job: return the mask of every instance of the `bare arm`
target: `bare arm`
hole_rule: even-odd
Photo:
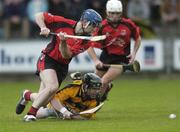
[[[53,107],[54,108],[58,111],[62,109],[64,107],[57,99],[53,98],[51,101],[51,104]]]
[[[137,52],[141,44],[141,37],[139,35],[139,37],[135,42],[135,43],[132,53],[136,55]]]
[[[44,17],[42,12],[38,13],[35,14],[35,18],[37,25],[41,28],[45,28],[46,26],[44,21]]]
[[[90,49],[89,47],[87,51],[90,57],[91,57],[94,62],[98,60],[98,58],[93,48],[91,46]]]
[[[66,42],[66,38],[64,37],[65,33],[60,32],[58,35],[61,41],[60,40],[59,50],[61,53],[63,57],[63,58],[68,59],[70,59],[72,57],[72,53]]]
[[[48,36],[50,32],[50,31],[46,26],[44,20],[44,16],[42,12],[35,14],[35,19],[37,24],[40,28],[41,30],[40,35]]]
[[[102,67],[103,65],[103,64],[99,59],[96,54],[93,48],[91,46],[87,51],[89,55],[92,59],[95,64],[96,67]]]
[[[54,98],[51,100],[51,104],[55,110],[63,114],[63,119],[71,119],[71,117],[72,113],[66,109],[67,108],[63,106],[60,101]]]
[[[52,104],[53,108],[62,113],[63,113],[63,112],[66,108],[57,100],[56,99],[52,99],[51,102],[51,106]],[[71,117],[70,115],[71,119],[83,120],[87,120],[89,118],[83,117],[80,115],[71,115]],[[64,110],[64,108],[65,108],[65,109]]]
[[[132,64],[135,60],[136,54],[141,44],[141,38],[139,35],[139,37],[135,42],[135,43],[132,53],[127,56],[129,59],[129,64]]]

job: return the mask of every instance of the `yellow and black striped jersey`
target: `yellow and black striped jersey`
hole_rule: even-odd
[[[92,100],[88,99],[84,100],[83,101],[81,88],[82,84],[82,80],[76,80],[74,81],[73,82],[73,83],[66,86],[62,89],[58,91],[54,97],[56,99],[62,103],[65,107],[71,111],[71,110],[73,111],[80,112],[96,107],[98,105],[98,101],[94,99]],[[93,118],[95,117],[95,113],[91,114],[87,114],[81,116],[88,118]]]

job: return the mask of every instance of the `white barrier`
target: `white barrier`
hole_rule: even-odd
[[[43,47],[45,46],[43,41],[34,41],[32,42],[28,41],[26,42],[2,42],[0,45],[0,72],[35,72],[36,68],[36,63],[39,56]]]
[[[174,55],[173,54],[174,58],[173,56],[174,59],[174,69],[179,70],[180,70],[180,40],[176,40],[174,44],[174,53],[173,51]]]
[[[19,72],[35,72],[36,68],[36,63],[41,51],[46,45],[49,42],[37,41],[29,41],[25,42],[1,42],[0,47],[0,71],[1,73],[6,72],[12,72],[10,73]],[[139,60],[141,64],[142,70],[160,70],[164,67],[163,57],[162,42],[158,40],[152,40],[148,41],[143,40],[142,43],[141,47],[137,55],[137,59]],[[79,55],[72,60],[70,64],[70,71],[85,71],[94,70],[94,65],[91,60],[87,53],[88,52],[84,52]],[[99,55],[101,51],[97,49],[96,51]]]
[[[163,45],[162,41],[158,40],[142,40],[142,42],[139,50],[137,54],[137,60],[139,60],[141,65],[142,70],[162,70],[164,68],[164,64],[163,55],[164,57],[163,49]]]

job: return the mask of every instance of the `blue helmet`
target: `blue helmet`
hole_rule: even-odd
[[[90,22],[90,25],[97,26],[99,26],[102,21],[102,19],[101,15],[94,10],[92,9],[88,9],[83,12],[81,17],[80,20],[85,20]]]

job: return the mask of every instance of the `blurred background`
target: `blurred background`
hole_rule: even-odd
[[[30,74],[34,74],[36,67],[36,61],[42,49],[47,45],[51,38],[44,38],[39,35],[39,29],[35,23],[34,18],[34,14],[38,12],[49,12],[53,14],[62,16],[76,20],[80,18],[81,13],[87,8],[91,8],[97,11],[105,18],[105,5],[108,0],[0,0],[0,78],[4,78],[7,75],[13,75],[17,77],[16,75]],[[122,0],[123,6],[123,13],[124,17],[132,19],[141,29],[142,40],[142,44],[137,56],[137,60],[139,60],[143,71],[139,74],[148,76],[152,74],[170,75],[178,75],[180,70],[180,0]],[[84,53],[74,58],[70,65],[70,71],[94,71],[94,66],[91,60],[86,53]],[[101,50],[97,50],[98,55]]]

